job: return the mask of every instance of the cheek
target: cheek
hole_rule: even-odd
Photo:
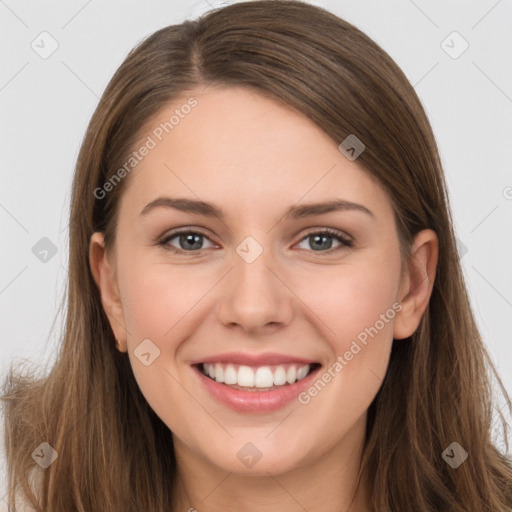
[[[145,261],[128,267],[130,271],[125,273],[123,283],[123,307],[128,332],[133,344],[145,338],[158,340],[158,345],[163,349],[168,349],[171,337],[172,330],[181,326],[180,322],[187,317],[201,298],[211,287],[213,283],[211,271],[207,274],[197,271],[190,267]]]
[[[373,264],[362,261],[358,263],[341,266],[335,271],[331,268],[317,272],[314,279],[303,279],[300,288],[300,295],[309,309],[315,313],[317,317],[316,324],[321,325],[326,339],[330,339],[337,355],[348,349],[347,344],[363,332],[360,338],[364,338],[365,331],[376,324],[378,329],[385,338],[392,329],[392,320],[397,312],[392,307],[395,302],[399,281],[399,266],[393,261],[388,265],[382,262]],[[383,321],[381,314],[385,317]]]
[[[369,252],[352,263],[340,266],[334,272],[332,267],[317,274],[315,279],[303,280],[299,296],[304,297],[309,310],[315,313],[309,318],[321,330],[320,334],[328,345],[329,359],[327,366],[318,378],[321,382],[315,382],[303,397],[302,403],[315,402],[315,415],[320,411],[330,411],[330,420],[326,417],[321,421],[330,422],[335,416],[339,425],[348,425],[369,406],[379,388],[386,373],[393,339],[393,321],[400,307],[396,300],[400,276],[400,265],[399,254],[391,250],[370,255]],[[343,404],[342,413],[332,413],[337,404]]]
[[[128,335],[128,351],[133,374],[142,393],[153,410],[171,430],[183,431],[181,414],[176,414],[176,410],[186,410],[190,405],[190,396],[182,391],[180,368],[176,365],[176,353],[192,322],[196,321],[194,306],[212,285],[208,280],[195,275],[183,266],[175,266],[136,259],[126,263],[122,281],[122,301]],[[150,354],[151,363],[146,366],[138,356],[145,352]],[[143,351],[138,348],[143,346],[147,347]],[[151,340],[151,344],[144,340]]]
[[[315,381],[299,398],[299,402],[306,406],[305,410],[313,409],[317,423],[326,435],[323,441],[328,444],[342,432],[348,431],[357,419],[368,407],[376,395],[386,373],[392,344],[393,320],[399,307],[395,301],[399,275],[399,267],[393,259],[388,267],[382,260],[378,265],[369,262],[343,266],[334,273],[317,276],[301,286],[300,297],[306,297],[307,308],[314,312],[315,324],[319,329],[328,346],[329,360]]]

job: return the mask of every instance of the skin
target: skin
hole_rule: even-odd
[[[128,352],[134,375],[147,401],[173,433],[181,483],[172,510],[225,511],[228,503],[231,510],[258,511],[369,511],[368,488],[364,482],[349,509],[360,459],[368,408],[380,388],[388,366],[392,340],[406,338],[416,330],[430,298],[437,263],[438,241],[432,229],[419,232],[412,246],[408,273],[401,268],[397,233],[391,205],[382,188],[354,161],[350,162],[324,132],[303,115],[245,88],[210,88],[187,95],[164,108],[147,123],[142,140],[192,95],[199,103],[135,168],[121,198],[115,252],[106,253],[101,232],[91,236],[90,265],[120,350]],[[233,351],[256,353],[271,351],[316,360],[326,368],[347,351],[357,335],[373,324],[396,302],[403,307],[307,405],[294,401],[281,410],[266,414],[237,413],[216,402],[201,386],[189,363],[198,358]],[[147,203],[164,194],[212,202],[226,210],[225,221],[161,207],[143,216],[138,215]],[[353,210],[332,212],[306,218],[282,220],[285,210],[291,205],[323,201],[337,197],[366,206],[374,216]],[[199,239],[200,251],[175,236],[167,244],[190,252],[178,255],[156,244],[174,228],[201,227],[208,235]],[[143,365],[132,352],[147,337],[162,351],[150,366]],[[249,235],[264,249],[261,255],[249,265],[235,249]],[[312,234],[329,227],[353,239],[354,247],[345,247],[333,237],[316,247]],[[242,464],[236,454],[248,441],[254,443],[263,456],[251,469]]]

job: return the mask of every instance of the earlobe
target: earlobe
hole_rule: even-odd
[[[393,339],[403,339],[411,336],[417,329],[424,313],[427,308],[433,288],[438,258],[438,239],[436,233],[430,229],[426,229],[417,234],[414,241],[409,259],[409,267],[402,277],[398,299],[403,307],[395,319],[393,329]]]
[[[112,330],[117,341],[116,345],[119,351],[126,351],[126,330],[124,316],[115,273],[108,259],[104,243],[104,235],[100,232],[95,232],[91,237],[89,247],[89,261],[92,275],[100,293],[103,308],[109,320]]]

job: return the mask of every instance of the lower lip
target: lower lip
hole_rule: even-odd
[[[297,398],[297,396],[309,386],[321,367],[316,368],[305,378],[290,385],[285,385],[274,390],[266,391],[247,391],[235,389],[220,383],[204,375],[198,367],[194,365],[194,369],[198,375],[203,385],[218,402],[238,412],[251,413],[267,413],[278,410],[282,408]]]

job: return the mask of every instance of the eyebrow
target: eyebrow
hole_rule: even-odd
[[[157,208],[162,207],[175,209],[187,213],[196,213],[207,217],[216,218],[223,221],[226,215],[222,208],[207,202],[185,198],[160,197],[147,204],[139,214],[141,216],[145,216],[151,211]],[[313,203],[290,206],[286,211],[283,217],[285,219],[296,219],[328,213],[336,211],[360,211],[374,218],[374,214],[366,207],[360,204],[340,199],[334,199],[325,202]]]

